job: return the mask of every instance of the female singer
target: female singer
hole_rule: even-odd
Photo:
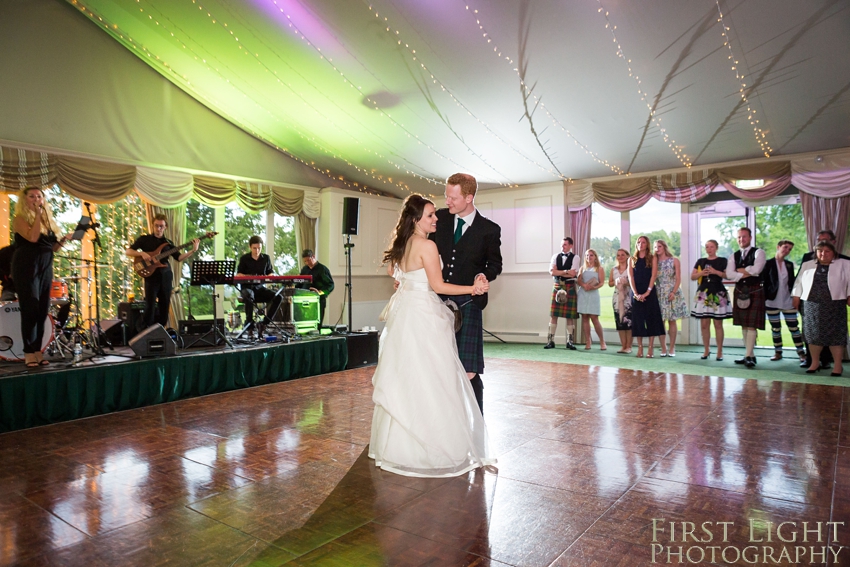
[[[12,276],[16,286],[20,307],[22,340],[26,366],[31,368],[50,364],[43,357],[41,349],[44,332],[44,326],[50,302],[50,293],[53,277],[53,254],[70,239],[70,234],[58,238],[59,228],[52,216],[41,189],[37,187],[27,187],[20,192],[17,204],[17,210],[13,225],[16,250],[12,259]]]

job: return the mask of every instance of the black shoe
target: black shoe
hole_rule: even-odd
[[[550,341],[542,348],[547,349],[551,349],[555,348],[556,344],[552,341]]]
[[[819,368],[815,369],[807,369],[805,372],[808,374],[813,374],[819,371],[821,369]]]
[[[744,364],[745,364],[747,368],[753,368],[756,366],[756,362],[755,357],[747,357]]]
[[[571,341],[566,344],[566,349],[575,351],[576,349],[576,348]]]
[[[799,365],[802,369],[803,368],[810,366],[810,363],[805,360],[801,360]]]
[[[733,361],[736,363],[734,364],[746,364],[748,360],[749,357],[747,357],[745,356],[744,358]]]

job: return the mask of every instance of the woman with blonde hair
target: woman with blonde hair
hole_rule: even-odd
[[[436,231],[437,219],[434,203],[414,193],[406,198],[390,245],[382,259],[388,266],[388,271],[398,282],[398,288],[382,314],[386,324],[379,341],[379,360],[372,379],[374,409],[368,455],[382,469],[401,475],[421,477],[444,477],[460,475],[472,469],[495,463],[488,453],[484,420],[467,373],[459,357],[455,333],[455,316],[437,295],[480,295],[488,292],[489,284],[484,276],[475,280],[474,285],[463,286],[444,283],[437,246],[428,236]]]
[[[672,255],[667,244],[663,239],[655,240],[654,248],[658,269],[657,285],[659,305],[661,310],[662,320],[669,322],[669,349],[665,339],[665,334],[661,334],[661,357],[669,356],[674,358],[676,340],[678,331],[677,320],[688,316],[688,310],[681,284],[681,272],[680,261]]]
[[[584,350],[590,350],[592,342],[591,335],[591,322],[600,340],[600,350],[606,350],[607,346],[604,339],[603,330],[599,318],[601,312],[599,288],[604,284],[604,270],[601,265],[596,251],[592,249],[587,249],[584,256],[584,261],[577,274],[578,296],[577,310],[582,319],[582,330],[586,345]]]
[[[634,253],[630,259],[629,270],[629,280],[634,298],[632,306],[632,335],[638,339],[638,352],[636,356],[641,359],[644,355],[643,344],[643,337],[649,337],[647,358],[652,358],[655,337],[664,335],[664,327],[656,291],[654,287],[657,276],[657,257],[649,251],[649,238],[642,234],[636,241]]]
[[[631,353],[633,340],[632,335],[631,319],[632,295],[628,277],[629,251],[620,248],[616,254],[617,263],[612,269],[609,276],[608,286],[614,288],[612,299],[616,329],[620,337],[621,349],[616,352],[626,354]]]
[[[26,366],[32,368],[49,364],[43,357],[42,345],[50,301],[50,294],[53,277],[53,270],[52,266],[54,253],[70,239],[70,234],[59,237],[60,229],[53,218],[49,206],[45,201],[42,189],[38,187],[25,187],[19,194],[13,226],[16,249],[12,259],[12,277],[15,283],[20,306],[21,332],[24,356]]]

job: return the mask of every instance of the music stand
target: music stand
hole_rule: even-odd
[[[222,339],[227,345],[234,349],[233,343],[219,328],[217,322],[217,300],[219,296],[215,291],[215,285],[232,284],[236,268],[236,260],[194,260],[191,265],[191,278],[190,285],[194,286],[213,285],[213,321],[211,329],[188,344],[184,345],[184,348],[189,348],[205,338],[212,333],[213,339],[212,344],[217,345],[218,338]]]

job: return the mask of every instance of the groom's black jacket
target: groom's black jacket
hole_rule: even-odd
[[[486,218],[477,209],[475,219],[457,243],[453,244],[454,226],[454,216],[446,209],[439,209],[436,214],[438,220],[436,230],[430,237],[436,244],[443,263],[442,275],[445,282],[458,285],[473,285],[475,276],[480,273],[484,274],[491,283],[502,272],[502,258],[500,250],[501,241],[500,237],[501,231],[499,225]],[[488,301],[488,294],[473,297],[473,301],[479,308],[484,309]]]

